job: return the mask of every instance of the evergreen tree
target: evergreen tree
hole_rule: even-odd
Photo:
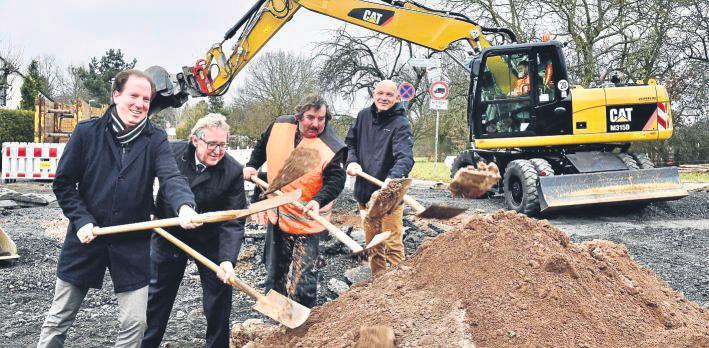
[[[211,113],[216,113],[225,114],[224,104],[223,97],[219,96],[209,96],[208,99],[208,111]]]
[[[39,73],[39,65],[37,60],[32,60],[24,77],[23,84],[20,89],[21,99],[20,108],[27,110],[34,110],[34,103],[38,93],[44,90],[46,83]]]
[[[78,71],[84,86],[87,90],[90,97],[100,103],[105,104],[109,104],[111,87],[112,80],[118,72],[128,69],[134,68],[137,61],[135,58],[130,62],[126,62],[123,53],[120,49],[109,49],[99,60],[94,56],[89,64],[88,70],[82,67]]]

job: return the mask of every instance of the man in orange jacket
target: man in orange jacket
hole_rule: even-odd
[[[527,60],[525,60],[518,62],[518,78],[516,82],[513,90],[511,94],[515,96],[524,96],[529,94],[530,90],[529,64]]]
[[[319,165],[316,170],[306,174],[280,189],[284,192],[300,189],[302,193],[300,200],[305,206],[305,210],[323,213],[328,220],[332,203],[344,187],[346,175],[342,166],[346,152],[346,147],[331,128],[327,127],[331,115],[324,99],[318,95],[312,94],[302,99],[297,107],[295,115],[282,116],[269,126],[255,146],[249,161],[244,169],[244,178],[248,180],[257,174],[257,170],[264,162],[268,162],[268,182],[272,182],[293,150],[300,147],[314,149],[319,153]],[[320,237],[326,228],[292,205],[286,205],[268,212],[270,238],[265,242],[268,253],[268,274],[265,284],[265,291],[272,289],[280,293],[286,293],[297,302],[308,307],[314,307],[317,303],[317,283],[318,273],[316,265],[318,258]],[[294,270],[288,280],[288,273],[292,262]],[[285,289],[288,283],[293,284]]]

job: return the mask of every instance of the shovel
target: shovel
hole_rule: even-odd
[[[0,261],[16,259],[20,257],[17,253],[17,249],[15,244],[10,237],[6,234],[2,228],[0,228]]]
[[[360,254],[384,242],[392,234],[388,231],[383,232],[375,236],[365,248],[363,248],[356,242],[341,230],[337,227],[322,217],[317,213],[312,211],[308,211],[308,215],[314,220],[321,224],[336,238],[350,249],[353,254]],[[251,177],[251,181],[259,185],[264,189],[268,189],[268,184],[255,175]],[[302,211],[305,208],[303,204],[295,200],[292,204]],[[285,195],[281,190],[276,190],[273,194],[280,195]]]
[[[404,195],[403,201],[414,209],[417,217],[428,219],[449,219],[461,214],[467,210],[466,208],[462,208],[433,204],[427,208],[425,207],[409,195]],[[385,187],[384,182],[362,171],[358,171],[357,175],[381,187]]]
[[[236,219],[250,215],[286,204],[297,201],[301,194],[301,190],[297,190],[281,196],[268,199],[252,204],[246,209],[231,210],[212,212],[199,214],[192,218],[192,222],[199,223],[208,223],[228,221]],[[147,230],[155,228],[177,226],[181,223],[178,217],[128,224],[105,227],[94,227],[94,235],[104,235],[142,230]]]
[[[310,313],[310,309],[271,289],[265,296],[234,275],[231,279],[235,286],[257,302],[252,308],[291,329],[297,328],[305,322],[308,318]],[[216,273],[219,269],[219,266],[196,251],[189,246],[161,228],[155,228],[154,231],[172,243],[199,262],[203,264]]]

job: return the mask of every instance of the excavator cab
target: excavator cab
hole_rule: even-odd
[[[508,208],[527,214],[602,203],[623,203],[678,199],[687,195],[679,180],[676,168],[655,168],[647,155],[627,153],[631,142],[670,137],[670,126],[663,128],[661,121],[670,124],[665,87],[653,85],[625,87],[619,86],[571,90],[561,46],[558,42],[547,42],[488,47],[473,61],[469,94],[468,122],[473,153],[467,155],[461,154],[454,169],[481,161],[496,164],[503,178],[498,184],[497,191],[504,194]]]
[[[473,82],[469,96],[472,136],[477,139],[511,138],[570,134],[572,128],[571,105],[565,66],[560,45],[556,41],[546,43],[520,44],[487,48],[474,64],[470,74]]]

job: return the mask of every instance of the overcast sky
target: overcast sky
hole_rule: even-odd
[[[9,46],[14,50],[21,50],[25,67],[33,57],[40,57],[46,54],[52,55],[60,66],[77,65],[87,66],[91,57],[101,57],[109,48],[121,49],[127,59],[137,58],[137,68],[143,69],[155,65],[163,66],[170,73],[180,72],[182,66],[194,64],[197,59],[203,58],[210,47],[222,40],[225,32],[242,17],[256,0],[213,0],[209,1],[125,0],[84,1],[74,0],[55,1],[23,0],[0,0],[0,52],[4,52]],[[337,29],[343,22],[302,9],[276,35],[260,52],[283,50],[306,56],[310,55],[314,42],[325,39],[328,30]],[[225,101],[229,103],[246,74],[241,73],[225,97]],[[236,37],[223,45],[226,55],[230,54]],[[352,105],[340,105],[337,109],[355,107]]]
[[[0,47],[5,48],[9,42],[13,47],[21,50],[26,63],[33,57],[49,54],[53,55],[61,65],[75,64],[87,64],[91,57],[101,57],[109,48],[121,48],[127,58],[138,58],[138,68],[146,68],[152,65],[162,65],[171,72],[176,72],[184,65],[192,65],[198,58],[202,58],[211,45],[222,40],[224,34],[247,10],[255,2],[251,0],[174,1],[160,0],[119,0],[89,1],[67,0],[62,1],[14,0],[0,0]],[[285,50],[307,55],[311,43],[326,36],[325,30],[337,28],[342,22],[301,9],[291,21],[266,46],[264,50]],[[225,45],[225,51],[232,47]]]

